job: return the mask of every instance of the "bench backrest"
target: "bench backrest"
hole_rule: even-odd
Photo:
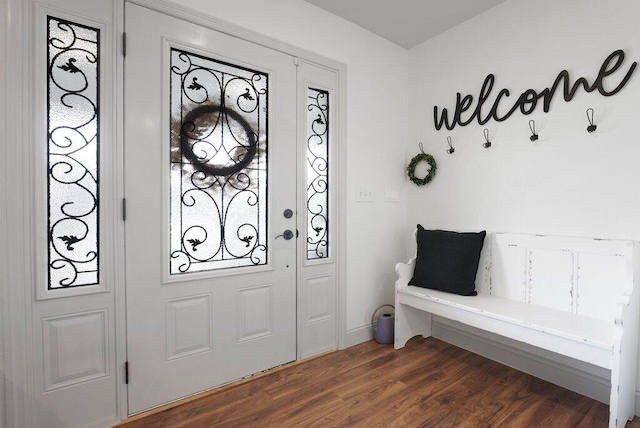
[[[501,233],[487,235],[476,281],[476,289],[481,292],[574,313],[609,320],[615,319],[615,303],[619,301],[625,292],[629,293],[633,286],[633,262],[635,241],[610,240]]]

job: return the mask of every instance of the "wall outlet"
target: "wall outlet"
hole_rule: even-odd
[[[358,187],[356,197],[356,202],[373,202],[374,198],[373,197],[373,190],[369,187]]]

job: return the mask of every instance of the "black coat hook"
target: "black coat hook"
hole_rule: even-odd
[[[586,114],[589,122],[589,126],[587,127],[587,131],[590,133],[594,132],[597,128],[597,127],[594,123],[594,112],[593,108],[589,108],[586,110]]]
[[[449,137],[448,135],[447,140],[449,147],[449,149],[447,149],[447,153],[450,154],[454,153],[455,151],[455,150],[452,145],[452,140],[450,136]]]
[[[484,148],[488,148],[491,147],[492,143],[489,140],[489,133],[488,129],[485,128],[484,131],[485,142],[483,145]]]
[[[534,120],[530,120],[529,123],[529,127],[531,131],[532,135],[530,137],[530,141],[532,141],[533,142],[538,140],[539,136],[536,134],[535,129],[535,122]]]

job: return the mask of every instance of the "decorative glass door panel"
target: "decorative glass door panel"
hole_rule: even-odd
[[[333,70],[305,61],[300,61],[298,68],[299,83],[298,104],[301,126],[298,133],[300,146],[299,161],[304,167],[299,188],[300,194],[299,211],[304,217],[300,219],[302,229],[299,256],[302,262],[299,277],[299,306],[301,346],[299,356],[305,358],[337,348],[337,316],[336,261],[340,259],[337,240],[341,234],[336,233],[339,229],[336,222],[337,190],[335,185],[337,176],[336,147],[340,146],[337,136],[340,105],[338,93],[338,74]]]
[[[120,394],[122,358],[118,321],[123,308],[117,308],[116,291],[119,287],[119,270],[123,236],[119,224],[119,202],[117,184],[121,171],[118,160],[122,155],[118,127],[120,77],[115,42],[118,26],[117,12],[111,0],[76,1],[68,0],[45,0],[36,2],[24,1],[25,23],[20,39],[28,43],[29,49],[15,53],[16,77],[21,73],[30,90],[19,101],[14,95],[21,85],[8,92],[19,117],[29,122],[29,126],[21,130],[25,137],[11,139],[12,153],[29,152],[29,157],[13,159],[27,173],[14,176],[16,189],[25,189],[25,225],[33,224],[17,250],[31,254],[18,270],[26,272],[21,283],[16,282],[25,292],[26,305],[20,310],[24,334],[15,342],[14,351],[22,350],[20,366],[29,379],[19,389],[29,391],[29,401],[17,426],[106,426],[117,422],[122,402]],[[24,44],[17,39],[11,45],[15,47]]]
[[[307,169],[306,173],[307,183],[307,243],[306,247],[307,260],[328,258],[329,242],[329,235],[328,231],[329,221],[329,177],[328,173],[329,145],[329,92],[323,90],[308,88],[307,112],[307,138],[306,151]]]
[[[48,30],[47,116],[48,222],[48,289],[94,285],[99,283],[99,239],[98,196],[99,178],[98,163],[99,141],[99,30],[62,19],[49,16],[47,20]]]
[[[170,58],[170,103],[171,108],[170,153],[170,274],[177,274],[267,264],[267,127],[268,75],[263,73],[172,48]]]

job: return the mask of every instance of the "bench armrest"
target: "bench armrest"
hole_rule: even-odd
[[[415,264],[415,258],[411,258],[406,264],[401,262],[396,264],[395,270],[398,275],[398,279],[395,284],[396,285],[396,289],[400,288],[404,288],[407,286],[413,275]]]

